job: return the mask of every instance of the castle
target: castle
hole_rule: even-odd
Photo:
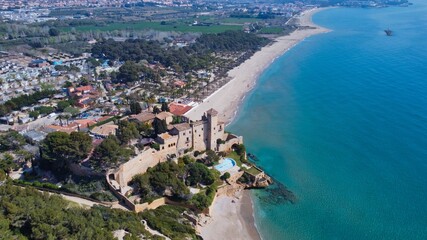
[[[128,183],[136,174],[144,173],[147,169],[156,165],[169,159],[174,159],[185,154],[197,151],[202,152],[206,150],[212,150],[218,152],[225,152],[230,151],[233,145],[243,143],[243,137],[227,133],[224,130],[225,123],[218,120],[218,113],[215,109],[210,109],[202,116],[201,120],[170,125],[168,125],[168,132],[159,134],[155,140],[159,145],[159,150],[147,147],[135,157],[131,159],[114,170],[109,172],[107,178],[109,182],[115,190],[124,194],[129,190]]]

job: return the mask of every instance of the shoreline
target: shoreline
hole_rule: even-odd
[[[249,190],[240,190],[233,196],[223,195],[217,196],[213,204],[210,208],[211,213],[210,216],[203,216],[201,219],[202,224],[197,227],[198,231],[204,240],[214,240],[219,238],[228,239],[237,239],[258,240],[262,240],[256,227],[253,212],[253,205]]]
[[[256,86],[258,79],[262,72],[278,58],[284,54],[293,47],[308,37],[319,34],[330,32],[331,30],[317,25],[312,22],[312,16],[316,13],[330,8],[316,8],[302,12],[296,19],[300,28],[288,35],[278,37],[274,39],[272,43],[264,47],[240,65],[230,70],[227,75],[232,79],[207,97],[199,104],[184,115],[192,120],[196,120],[212,107],[224,115],[219,116],[227,125],[231,123],[237,115],[240,106],[248,93]],[[234,197],[223,195],[216,197],[211,207],[211,216],[202,218],[203,225],[196,227],[204,239],[218,239],[218,237],[226,239],[245,239],[260,240],[262,239],[257,228],[254,216],[253,202],[248,190],[245,190],[236,192]]]
[[[222,113],[220,119],[227,124],[231,123],[236,115],[244,97],[254,88],[259,77],[262,72],[277,59],[293,47],[308,37],[319,34],[330,32],[330,30],[317,25],[312,22],[312,16],[318,12],[329,8],[315,8],[304,12],[295,18],[298,22],[298,26],[305,26],[310,28],[300,28],[288,35],[275,38],[272,43],[264,47],[240,65],[230,70],[227,75],[232,79],[207,97],[200,103],[185,114],[185,116],[192,120],[199,120],[200,116],[205,112],[211,108],[215,108],[218,112]]]

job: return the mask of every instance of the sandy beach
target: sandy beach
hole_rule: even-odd
[[[229,71],[227,75],[233,79],[208,97],[201,103],[186,114],[186,116],[193,120],[198,120],[202,114],[211,108],[215,108],[221,114],[219,118],[229,124],[237,113],[239,107],[246,94],[254,87],[259,76],[274,60],[301,41],[310,36],[328,32],[331,30],[315,25],[312,21],[313,14],[324,9],[313,9],[304,12],[295,19],[299,24],[300,28],[293,32],[289,35],[276,38],[273,43],[263,48],[239,66]],[[215,200],[211,208],[211,216],[202,219],[202,226],[198,226],[198,230],[203,238],[208,240],[213,239],[261,239],[254,222],[252,201],[248,191],[239,191],[234,197],[226,196],[218,196]]]
[[[288,50],[301,41],[310,36],[317,34],[329,32],[328,29],[315,25],[311,20],[313,14],[324,9],[313,9],[304,12],[296,18],[300,26],[306,26],[311,28],[300,28],[288,35],[275,38],[274,42],[264,47],[243,63],[237,67],[229,71],[228,74],[231,79],[229,82],[205,99],[198,105],[185,114],[188,117],[193,120],[198,120],[205,112],[211,108],[215,108],[221,114],[220,119],[228,124],[232,121],[237,112],[238,108],[244,97],[254,86],[260,74],[277,58],[282,55]]]
[[[219,196],[216,198],[214,203],[211,207],[211,217],[204,217],[200,222],[206,222],[208,223],[198,228],[202,237],[206,240],[227,239],[234,239],[257,240],[261,239],[255,227],[251,198],[249,194],[249,190],[238,191],[235,196],[232,197],[224,195]]]

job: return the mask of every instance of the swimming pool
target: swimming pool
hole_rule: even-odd
[[[218,165],[214,166],[215,169],[221,172],[224,172],[230,169],[235,166],[236,166],[236,162],[232,159],[230,158],[226,158],[222,160],[220,160],[220,163]]]

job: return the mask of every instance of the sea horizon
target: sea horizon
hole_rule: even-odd
[[[296,195],[296,203],[272,201],[271,191],[256,191],[252,194],[256,224],[262,239],[426,239],[427,209],[423,203],[427,196],[425,188],[427,165],[424,160],[427,156],[427,130],[425,126],[427,117],[426,82],[421,80],[427,77],[426,60],[426,42],[421,38],[426,32],[427,19],[423,14],[427,8],[426,2],[414,1],[414,5],[406,8],[394,7],[373,9],[334,8],[319,12],[312,17],[315,24],[331,29],[331,33],[312,36],[299,43],[273,62],[260,76],[254,89],[244,98],[243,103],[229,129],[238,134],[244,134],[248,151],[255,154],[260,160],[257,164]],[[393,31],[393,37],[387,37],[383,31],[389,28]]]

